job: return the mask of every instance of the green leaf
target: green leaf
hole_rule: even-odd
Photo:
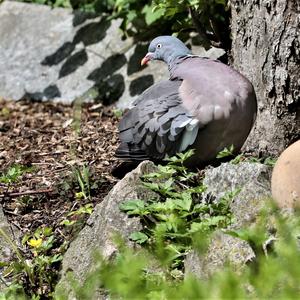
[[[222,151],[220,151],[216,157],[218,159],[226,157],[231,156],[233,155],[234,147],[232,144],[229,148],[225,147]]]
[[[127,18],[127,22],[132,22],[136,17],[137,19],[137,13],[135,11],[131,10],[127,13],[126,18]]]
[[[240,155],[237,155],[234,159],[229,162],[233,164],[239,164],[242,160],[243,162],[244,156],[242,154],[238,154]]]
[[[155,10],[153,5],[145,5],[142,11],[143,14],[145,14],[145,20],[147,25],[150,25],[155,22],[162,17],[165,11],[164,9],[158,8],[156,6]]]
[[[195,194],[202,194],[207,188],[207,187],[201,184],[202,185],[195,186],[197,187],[189,188],[188,190],[190,193]]]
[[[143,182],[143,185],[151,190],[155,191],[159,191],[160,190],[159,185],[158,183],[147,182]]]
[[[69,226],[71,226],[75,224],[77,222],[73,220],[71,221],[67,219],[66,219],[62,221],[61,220],[60,225]]]
[[[11,183],[16,182],[19,178],[21,176],[25,173],[27,172],[31,172],[33,169],[32,167],[28,167],[19,165],[12,165],[8,170],[6,174],[5,173],[1,174],[0,178],[0,182],[5,183]]]
[[[149,238],[147,235],[141,232],[132,232],[134,233],[130,234],[129,238],[133,241],[139,244],[142,244],[146,242]]]
[[[181,161],[182,162],[186,161],[186,160],[194,155],[195,151],[194,149],[191,149],[185,152],[181,153],[179,153],[177,154]]]
[[[192,233],[204,231],[206,231],[208,228],[207,224],[206,224],[203,222],[193,222],[190,227],[189,232]]]
[[[43,235],[45,236],[49,236],[53,233],[53,229],[50,227],[44,227],[43,230]]]
[[[175,204],[178,209],[181,209],[185,211],[190,211],[192,202],[192,198],[190,193],[186,192],[184,192],[180,194],[181,198],[179,199],[172,199],[171,201]]]
[[[189,232],[192,233],[199,232],[197,231],[204,232],[209,231],[215,228],[226,226],[230,219],[228,217],[224,216],[212,216],[208,218],[203,220],[200,222],[193,222],[191,225]]]
[[[267,165],[268,166],[274,167],[274,164],[275,166],[277,160],[276,158],[268,157],[264,160],[263,164]]]
[[[164,202],[154,202],[150,204],[147,208],[153,213],[156,213],[169,210],[170,208],[168,204],[168,201]]]
[[[174,179],[173,178],[169,178],[169,179],[165,181],[159,185],[159,188],[164,190],[165,191],[170,191],[172,190],[174,186],[173,187],[174,183]]]
[[[119,207],[121,211],[124,211],[129,213],[130,214],[139,214],[145,210],[145,202],[141,200],[135,199],[137,200],[128,200],[122,203],[121,203]]]
[[[54,263],[62,260],[63,258],[63,256],[59,254],[55,254],[55,255],[51,257],[51,263]]]
[[[235,237],[245,241],[249,241],[251,236],[248,230],[246,229],[240,229],[238,230],[225,230],[224,232],[229,235],[233,237]]]
[[[68,212],[68,216],[84,214],[90,214],[88,215],[92,214],[93,210],[93,204],[89,203],[90,204],[87,204],[83,206],[82,206],[77,210],[73,211],[69,213]]]

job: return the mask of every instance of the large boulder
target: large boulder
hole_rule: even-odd
[[[119,210],[119,205],[126,200],[135,199],[148,199],[157,195],[144,187],[140,179],[141,176],[155,170],[155,166],[152,162],[146,161],[140,164],[135,170],[125,176],[122,180],[118,182],[102,202],[95,207],[94,211],[83,230],[79,234],[77,238],[73,241],[64,256],[61,273],[62,277],[57,286],[57,292],[65,291],[65,295],[70,293],[70,300],[72,297],[70,283],[68,273],[72,273],[79,283],[83,283],[86,278],[89,271],[92,271],[94,262],[93,255],[96,252],[100,252],[105,259],[110,259],[116,254],[117,250],[116,246],[113,241],[115,234],[120,235],[130,246],[129,236],[132,232],[142,230],[139,218],[129,218],[127,214]],[[98,295],[97,297],[101,298],[101,295]]]
[[[0,7],[0,33],[1,37],[0,56],[0,96],[17,100],[23,97],[28,97],[38,100],[57,100],[67,102],[71,102],[90,88],[95,85],[96,78],[88,79],[91,74],[109,58],[118,53],[121,55],[115,58],[116,64],[115,70],[121,68],[126,62],[124,54],[131,44],[130,40],[122,41],[119,32],[119,27],[121,20],[110,21],[103,17],[90,18],[90,15],[73,14],[72,9],[53,8],[48,6],[9,1],[4,1]]]
[[[18,100],[24,97],[37,100],[51,100],[70,103],[79,97],[85,101],[96,100],[102,101],[107,104],[117,101],[120,108],[126,108],[144,90],[155,82],[168,77],[167,65],[160,62],[141,68],[140,61],[147,51],[148,43],[134,43],[132,38],[123,40],[119,27],[122,20],[111,20],[106,16],[99,16],[81,12],[74,12],[70,9],[52,8],[48,6],[9,1],[4,1],[0,6],[0,98]],[[207,53],[202,47],[194,47],[194,52],[201,55],[217,58],[225,53],[222,49],[211,49]],[[95,93],[86,93],[91,90],[96,91]]]
[[[234,217],[235,222],[231,229],[236,230],[255,225],[260,211],[266,204],[266,199],[269,199],[271,194],[270,189],[270,184],[271,168],[259,163],[244,163],[235,164],[225,163],[218,167],[209,169],[205,173],[204,184],[207,188],[204,197],[213,197],[217,201],[224,197],[232,196],[230,207]],[[206,253],[199,255],[196,251],[192,251],[186,256],[185,265],[186,274],[192,274],[201,278],[206,278],[215,272],[224,268],[225,264],[229,262],[236,271],[242,270],[246,263],[254,258],[255,254],[247,242],[243,241],[239,238],[233,237],[221,231],[216,231],[212,236]]]

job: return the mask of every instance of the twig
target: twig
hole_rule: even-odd
[[[20,232],[21,232],[25,229],[21,227],[17,222],[13,221],[12,221],[11,225],[12,224],[20,230]]]
[[[67,150],[59,150],[61,151],[48,152],[42,153],[38,153],[39,156],[46,156],[53,155],[62,154],[68,152]]]
[[[27,195],[31,195],[40,194],[49,193],[53,191],[53,189],[51,188],[49,189],[44,189],[33,191],[16,192],[8,192],[4,194],[0,194],[0,198],[9,197],[11,198],[16,197]]]
[[[15,216],[19,216],[20,215],[16,213],[5,209],[3,209],[4,212],[11,215]]]

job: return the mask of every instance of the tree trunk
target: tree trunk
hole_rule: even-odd
[[[300,0],[231,0],[232,18],[232,54],[234,67],[247,77],[254,85],[258,101],[258,114],[255,126],[248,139],[245,148],[254,152],[272,155],[278,155],[287,145],[300,138],[300,14]]]

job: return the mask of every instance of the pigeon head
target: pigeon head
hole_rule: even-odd
[[[165,62],[169,65],[178,57],[184,56],[192,53],[187,47],[186,47],[184,43],[177,38],[172,36],[160,36],[151,41],[149,47],[148,52],[141,62],[141,65],[145,65],[151,60],[161,60]]]

